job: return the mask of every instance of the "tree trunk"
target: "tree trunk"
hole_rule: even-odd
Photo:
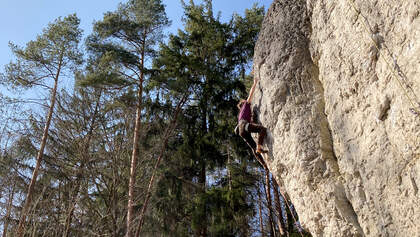
[[[32,216],[35,216],[35,210],[37,210],[37,207],[43,196],[44,196],[45,192],[46,191],[48,186],[44,186],[38,198],[35,203],[33,208],[33,212]],[[38,222],[33,222],[33,227],[34,225],[33,230],[31,236],[35,236],[36,230],[37,230]],[[55,235],[54,231],[53,233],[49,233],[52,234],[54,237]]]
[[[9,201],[8,199],[7,209],[6,213],[5,220],[3,228],[3,235],[1,236],[5,237],[7,236],[7,232],[9,224],[9,222],[11,211],[12,206],[13,202],[15,187],[15,182],[12,187],[12,189],[9,195]]]
[[[203,185],[202,186],[203,193],[207,192],[206,191],[206,168],[204,160],[202,163],[199,180],[199,184]],[[205,205],[204,207],[203,216],[201,229],[200,230],[199,236],[204,237],[208,236],[207,235],[207,211]]]
[[[208,129],[207,127],[208,123],[207,116],[208,111],[207,108],[208,104],[206,98],[205,97],[202,106],[201,104],[202,108],[202,118],[201,131],[203,135],[208,133]],[[200,185],[201,183],[202,191],[205,195],[206,189],[206,166],[205,159],[201,159],[201,166],[198,179],[198,184]],[[207,213],[206,208],[204,205],[203,214],[203,218],[201,221],[201,225],[199,230],[198,231],[198,236],[202,237],[206,237],[207,235]]]
[[[227,162],[227,169],[228,183],[229,191],[233,190],[232,189],[232,184],[231,169],[230,164],[231,166],[230,153],[230,148],[228,144],[227,149],[227,153],[228,157]]]
[[[266,169],[265,172],[265,187],[267,203],[269,217],[270,231],[270,236],[273,237],[274,237],[274,232],[275,234],[273,222],[272,207],[271,189],[270,180],[270,174],[268,169]]]
[[[282,210],[281,206],[280,197],[278,190],[279,187],[277,181],[272,177],[273,188],[275,200],[275,204],[277,215],[277,224],[280,234],[280,236],[284,236],[286,230],[283,219]]]
[[[82,159],[78,172],[76,179],[76,185],[75,189],[74,194],[70,203],[68,214],[66,218],[65,225],[65,230],[63,234],[63,237],[68,237],[69,235],[70,228],[71,222],[74,212],[77,199],[78,195],[80,191],[80,188],[82,176],[81,172],[83,172],[84,167],[89,158],[89,149],[92,136],[94,127],[95,126],[96,118],[98,112],[101,94],[103,92],[99,92],[98,100],[95,106],[94,114],[93,115],[91,120],[91,124],[86,138],[87,138],[84,148],[81,154],[82,155]]]
[[[135,236],[139,237],[144,221],[144,217],[147,209],[149,200],[151,196],[152,190],[157,169],[158,168],[163,156],[167,146],[171,133],[175,130],[177,122],[177,119],[178,115],[188,96],[184,96],[179,103],[176,108],[174,116],[171,122],[169,127],[167,128],[165,132],[163,145],[160,152],[159,156],[155,164],[149,183],[147,191],[145,200],[139,216],[139,222],[137,230]]]
[[[263,208],[261,195],[259,187],[257,189],[258,200],[259,208],[259,214],[260,228],[261,236],[264,237],[265,237],[264,228],[263,219],[263,215],[262,210]]]
[[[70,229],[71,220],[74,212],[76,202],[79,191],[80,185],[80,183],[76,181],[77,182],[76,187],[75,189],[76,193],[73,197],[71,201],[67,217],[66,216],[65,226],[65,230],[63,234],[63,237],[68,237]]]
[[[37,159],[28,190],[25,203],[21,213],[19,224],[17,231],[17,237],[22,237],[25,231],[25,227],[26,217],[29,211],[32,201],[34,189],[42,159],[43,159],[44,150],[48,136],[49,128],[52,118],[55,103],[56,99],[56,95],[58,84],[58,79],[60,74],[61,68],[61,64],[62,56],[60,62],[58,66],[57,73],[54,79],[54,86],[51,95],[51,102],[46,120],[46,124],[45,125],[41,142],[39,151],[37,155]]]
[[[145,39],[142,47],[140,69],[139,88],[137,94],[136,118],[133,139],[133,144],[131,160],[130,173],[129,184],[128,199],[127,222],[127,232],[126,237],[132,237],[133,233],[132,223],[134,216],[134,211],[133,207],[134,203],[134,193],[136,177],[136,172],[138,155],[139,145],[138,146],[140,133],[141,121],[142,99],[143,86],[144,76],[144,68],[145,46]]]

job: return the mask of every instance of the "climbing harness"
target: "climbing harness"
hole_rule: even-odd
[[[386,46],[386,48],[390,57],[394,63],[394,68],[392,67],[390,62],[384,56],[383,58],[387,65],[387,66],[393,74],[399,85],[403,91],[409,102],[413,108],[408,109],[412,112],[412,113],[418,116],[420,116],[420,104],[416,95],[413,90],[408,84],[404,83],[403,82],[398,76],[399,75],[403,80],[406,79],[402,76],[403,74],[400,68],[397,64],[392,54]],[[380,47],[373,37],[371,32],[368,27],[366,23],[368,21],[367,19],[355,5],[354,0],[348,0],[349,3],[356,14],[358,17],[359,15],[365,20],[363,21],[362,21],[364,29],[367,33],[368,33],[369,37],[374,44],[374,45],[379,53],[380,51]],[[407,87],[411,91],[408,91],[404,88]],[[412,93],[412,97],[411,98],[409,94],[410,92]],[[399,74],[397,75],[396,70]],[[405,87],[404,86],[403,84],[405,84]]]

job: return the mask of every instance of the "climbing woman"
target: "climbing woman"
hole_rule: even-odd
[[[259,157],[262,153],[266,153],[268,151],[263,150],[262,146],[264,139],[266,135],[266,128],[259,124],[253,123],[252,118],[251,102],[257,84],[260,78],[254,77],[254,81],[249,93],[247,100],[240,100],[237,106],[239,110],[237,132],[248,144],[252,149],[255,154]],[[256,144],[251,135],[251,133],[258,133],[258,140]]]

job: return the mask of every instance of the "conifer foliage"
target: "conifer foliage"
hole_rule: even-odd
[[[47,141],[49,129],[56,100],[56,95],[59,81],[65,72],[72,69],[77,65],[82,63],[81,60],[82,56],[78,48],[78,44],[81,37],[81,31],[79,28],[80,21],[76,15],[70,15],[62,19],[60,18],[49,25],[37,39],[29,42],[24,49],[14,44],[10,44],[12,51],[18,60],[6,66],[6,74],[3,78],[6,83],[14,87],[30,88],[36,86],[46,88],[50,90],[50,102],[48,111],[45,117],[45,123],[39,148],[37,153],[35,166],[29,186],[25,201],[20,217],[19,225],[16,236],[23,236],[25,228],[26,216],[27,216],[33,200],[34,190],[45,148]]]
[[[116,70],[110,73],[116,74],[120,80],[125,85],[133,85],[136,92],[136,117],[134,123],[133,145],[132,149],[128,195],[127,218],[127,237],[131,237],[133,230],[135,188],[136,182],[136,175],[139,152],[139,141],[142,117],[141,119],[143,104],[143,90],[145,81],[147,78],[147,69],[145,64],[146,60],[154,55],[154,46],[159,42],[162,37],[162,29],[169,24],[162,4],[160,0],[131,0],[124,4],[120,4],[118,11],[106,13],[103,20],[95,24],[94,29],[95,33],[90,39],[89,45],[91,50],[99,54],[97,59],[110,68],[105,70]],[[97,78],[101,81],[105,78]],[[109,85],[113,82],[107,82]]]

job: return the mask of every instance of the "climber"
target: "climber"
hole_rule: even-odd
[[[243,138],[253,150],[254,154],[260,163],[264,166],[265,164],[262,159],[261,154],[268,152],[262,148],[263,141],[266,135],[266,128],[259,124],[253,123],[252,118],[251,103],[254,92],[257,84],[260,78],[254,77],[254,81],[249,93],[247,100],[241,99],[237,106],[240,111],[238,117],[238,124],[236,128],[235,127],[235,132]],[[251,136],[251,133],[258,133],[258,138],[257,145]],[[252,76],[253,72],[252,70],[251,74]]]

